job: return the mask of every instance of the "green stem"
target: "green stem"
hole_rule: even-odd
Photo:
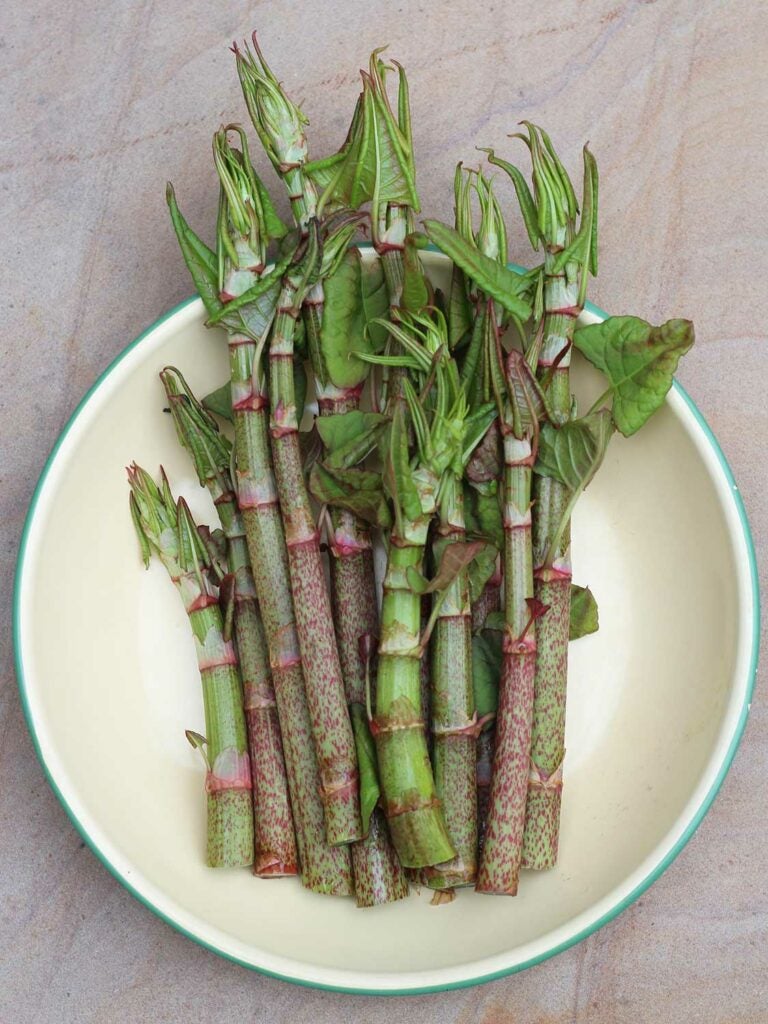
[[[457,854],[450,860],[425,871],[430,888],[445,889],[474,884],[477,872],[476,723],[472,675],[471,616],[468,573],[464,568],[449,586],[439,609],[432,648],[432,701],[433,764],[436,792],[442,804],[449,836]],[[449,473],[440,500],[440,521],[433,547],[435,565],[439,565],[446,547],[465,541],[462,481]]]
[[[281,294],[269,350],[271,408],[270,431],[278,494],[283,514],[289,569],[299,640],[305,671],[306,692],[320,774],[328,842],[332,845],[352,842],[362,837],[359,804],[357,759],[354,738],[344,695],[344,687],[318,534],[304,478],[299,445],[293,374],[294,337],[296,320],[300,313],[296,283],[287,275]]]
[[[254,839],[253,814],[251,803],[251,781],[248,761],[245,719],[243,713],[241,681],[237,669],[237,658],[232,644],[224,640],[221,612],[217,602],[196,610],[187,608],[195,642],[203,690],[207,751],[210,767],[206,781],[208,812],[208,833],[207,857],[210,867],[236,867],[253,863]]]
[[[504,552],[505,628],[502,669],[496,719],[495,746],[488,818],[476,889],[481,893],[516,895],[521,861],[529,771],[530,744],[534,694],[534,669],[536,654],[536,638],[529,601],[533,594],[533,560],[531,536],[531,481],[533,457],[530,438],[518,439],[509,430],[504,436]]]
[[[423,867],[446,862],[455,855],[438,799],[430,763],[421,711],[420,680],[420,655],[421,601],[408,582],[408,569],[422,573],[429,520],[429,515],[414,521],[404,520],[401,534],[396,527],[391,532],[386,575],[384,581],[377,680],[376,715],[372,726],[376,740],[384,807],[395,847],[405,867]]]

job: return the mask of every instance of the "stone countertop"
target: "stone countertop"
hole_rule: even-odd
[[[228,44],[257,26],[273,66],[312,119],[314,152],[328,152],[341,140],[358,87],[357,70],[383,41],[409,71],[423,209],[450,218],[453,168],[457,159],[475,160],[475,143],[507,148],[505,137],[524,116],[546,125],[575,171],[582,141],[589,140],[601,170],[601,269],[590,298],[612,312],[635,312],[650,319],[683,314],[696,320],[698,343],[679,375],[719,438],[744,494],[759,552],[768,538],[765,453],[768,431],[766,339],[755,324],[768,264],[764,194],[768,93],[762,71],[768,46],[768,19],[763,5],[743,0],[586,0],[429,3],[411,0],[385,5],[354,0],[254,3],[186,1],[58,4],[31,0],[6,6],[0,19],[4,85],[0,177],[3,192],[2,421],[3,610],[10,613],[10,583],[26,506],[48,451],[85,389],[130,339],[191,291],[167,221],[163,183],[174,180],[191,223],[214,227],[215,195],[209,137],[220,121],[245,117]],[[762,809],[768,765],[768,715],[760,684],[743,745],[709,816],[676,862],[635,905],[581,944],[532,970],[478,988],[418,998],[370,999],[310,991],[265,978],[225,962],[177,934],[131,898],[81,842],[43,778],[23,722],[7,641],[2,646],[0,715],[0,1020],[5,1024],[101,1024],[335,1021],[513,1024],[532,1022],[768,1021],[768,826]],[[517,225],[509,243],[512,258],[528,259],[527,242]]]

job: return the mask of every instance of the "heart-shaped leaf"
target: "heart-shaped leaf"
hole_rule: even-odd
[[[635,316],[610,317],[603,322],[576,329],[573,342],[592,364],[605,373],[613,394],[613,420],[622,435],[628,436],[636,432],[663,403],[680,359],[694,344],[694,325],[686,319],[672,319],[657,328]]]

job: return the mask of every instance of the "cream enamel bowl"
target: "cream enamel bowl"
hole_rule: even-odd
[[[758,602],[753,551],[741,499],[717,442],[693,404],[676,385],[660,413],[632,440],[613,438],[604,465],[578,506],[573,529],[575,580],[592,587],[600,606],[600,631],[572,645],[560,861],[551,873],[524,873],[517,899],[488,898],[464,890],[452,904],[432,909],[427,892],[376,910],[356,910],[353,902],[309,894],[294,880],[257,881],[246,871],[212,871],[204,866],[204,806],[201,769],[184,736],[184,728],[203,728],[200,688],[183,609],[159,566],[143,573],[128,511],[124,468],[133,458],[154,471],[162,461],[176,490],[187,494],[194,512],[209,522],[214,511],[177,444],[156,374],[167,363],[180,365],[193,388],[204,392],[227,378],[227,355],[223,337],[204,328],[201,302],[191,299],[161,320],[123,352],[83,399],[53,450],[32,500],[18,563],[14,608],[18,678],[29,728],[48,779],[76,827],[103,863],[143,903],[189,937],[233,961],[291,981],[368,993],[420,992],[466,985],[522,969],[564,949],[617,915],[657,878],[690,837],[714,798],[735,752],[748,712],[757,651]],[[586,400],[599,388],[591,369],[577,360],[573,379]],[[424,257],[436,282],[446,275],[446,260],[431,252]]]

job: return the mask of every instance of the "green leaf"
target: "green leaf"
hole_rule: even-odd
[[[415,592],[421,595],[444,591],[450,586],[461,572],[469,566],[472,562],[487,545],[482,541],[472,541],[470,542],[457,542],[446,545],[443,549],[437,572],[431,581],[427,582],[423,576],[411,567],[406,571],[409,584]]]
[[[195,233],[189,226],[178,207],[173,186],[168,182],[166,193],[171,219],[184,260],[191,275],[196,289],[202,300],[209,317],[215,316],[224,308],[219,296],[218,263],[216,255]]]
[[[490,540],[497,550],[502,550],[504,545],[503,521],[501,504],[498,489],[492,489],[487,493],[481,490],[477,491],[475,501],[476,514],[482,535]]]
[[[364,333],[371,349],[374,353],[382,351],[386,344],[388,333],[387,328],[378,321],[387,317],[389,309],[389,295],[380,258],[361,263],[361,293],[364,323],[366,328]]]
[[[607,376],[613,396],[613,419],[620,432],[626,437],[638,430],[662,404],[671,384],[680,359],[694,344],[694,325],[688,320],[673,318],[657,328],[635,316],[610,317],[603,322],[576,329],[574,343],[590,362]]]
[[[480,252],[475,246],[469,243],[455,230],[437,221],[427,219],[425,226],[428,235],[438,248],[453,260],[468,277],[472,279],[483,292],[498,302],[502,307],[522,321],[527,321],[531,313],[530,305],[520,294],[526,290],[528,283],[516,273]]]
[[[494,545],[485,543],[484,548],[470,565],[468,571],[471,603],[478,600],[486,584],[495,571],[498,551]]]
[[[501,635],[491,630],[484,630],[472,637],[472,668],[475,709],[478,719],[495,714],[498,702],[498,694],[502,663],[502,650]]]
[[[572,584],[570,590],[570,613],[569,640],[573,641],[583,636],[596,632],[599,627],[598,608],[597,603],[590,589]]]
[[[487,614],[484,633],[489,631],[502,633],[506,630],[506,625],[504,613],[500,611]]]
[[[472,330],[473,320],[471,309],[467,296],[465,277],[463,273],[456,264],[453,264],[447,314],[449,347],[452,351],[457,348]]]
[[[613,428],[609,410],[602,410],[579,419],[570,421],[557,428],[545,423],[541,431],[538,455],[534,470],[537,474],[558,480],[575,495],[584,490],[601,464]]]
[[[331,468],[348,468],[362,461],[376,445],[379,432],[387,421],[387,416],[375,413],[352,410],[346,413],[319,417],[315,423],[327,452],[325,462]]]
[[[373,525],[387,529],[391,524],[391,517],[386,499],[383,492],[381,474],[357,469],[335,469],[316,461],[311,468],[308,486],[316,500],[334,507],[345,509],[352,512]]]
[[[418,254],[419,244],[413,235],[408,235],[405,240],[403,255],[403,283],[401,301],[402,306],[410,312],[417,313],[430,304],[431,298],[430,289]]]
[[[352,704],[350,710],[358,763],[359,777],[360,806],[363,834],[367,834],[371,816],[378,802],[380,794],[375,745],[367,719],[365,709],[359,704]]]
[[[324,283],[325,298],[320,336],[320,348],[325,368],[332,383],[339,388],[353,387],[365,380],[369,371],[369,365],[357,357],[358,351],[370,351],[370,344],[365,335],[362,308],[361,285],[361,258],[357,249],[349,249],[343,257],[336,270]]]
[[[466,469],[466,477],[473,484],[487,482],[500,479],[503,471],[502,455],[498,425],[494,423],[487,431],[479,444],[474,450]]]
[[[308,381],[304,360],[300,357],[295,356],[293,360],[294,394],[297,422],[301,423],[306,401]]]
[[[230,422],[233,422],[233,415],[231,393],[231,385],[229,381],[207,395],[202,400],[202,404],[205,409]]]

